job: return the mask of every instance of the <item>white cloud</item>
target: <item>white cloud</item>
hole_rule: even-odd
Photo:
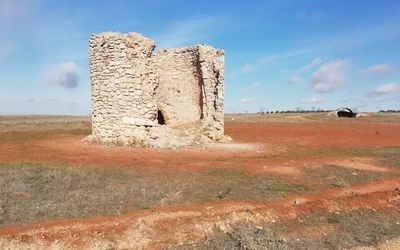
[[[242,70],[242,72],[247,73],[252,72],[255,68],[254,66],[248,63],[246,63]]]
[[[372,97],[370,96],[374,96],[386,94],[391,94],[400,92],[400,84],[392,83],[393,82],[382,85],[375,89],[371,91],[367,92],[367,94],[365,95]]]
[[[255,83],[250,87],[252,88],[256,88],[260,86],[261,84],[261,82],[259,81]]]
[[[43,73],[41,77],[41,83],[48,85],[56,85],[68,88],[76,88],[78,85],[80,78],[80,70],[76,65],[74,62],[69,62],[65,63],[61,63],[56,66],[52,71]]]
[[[346,81],[346,72],[350,64],[348,60],[336,60],[329,63],[323,64],[318,71],[314,72],[311,77],[311,81],[312,89],[318,92],[330,92],[342,86]]]
[[[325,101],[325,97],[317,95],[314,96],[310,98],[304,99],[303,99],[299,102],[304,103],[323,103],[321,102]]]
[[[371,97],[364,98],[360,100],[360,103],[366,104],[375,103],[383,103],[393,101],[395,100],[395,97],[393,96],[388,96],[386,97],[385,97],[381,99],[369,98]]]
[[[294,76],[290,78],[288,82],[289,84],[293,83],[297,83],[302,81],[302,78],[298,76]]]
[[[388,64],[378,64],[367,68],[368,69],[363,70],[360,70],[360,73],[366,76],[373,78],[378,78],[387,76],[392,74],[395,73],[396,69]]]
[[[309,64],[305,66],[301,69],[302,71],[306,71],[312,68],[321,64],[322,62],[322,61],[321,57],[317,57],[319,58],[316,58]]]

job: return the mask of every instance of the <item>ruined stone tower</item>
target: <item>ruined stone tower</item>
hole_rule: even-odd
[[[107,144],[138,145],[160,147],[174,147],[187,146],[204,142],[205,137],[215,140],[219,140],[224,137],[223,111],[224,105],[224,51],[215,49],[206,45],[198,45],[190,47],[177,49],[163,49],[154,54],[155,42],[136,33],[125,34],[109,32],[92,35],[89,44],[90,74],[92,93],[92,131],[91,140]]]

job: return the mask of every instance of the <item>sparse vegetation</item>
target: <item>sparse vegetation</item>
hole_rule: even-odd
[[[254,114],[250,113],[246,114],[225,114],[225,122],[235,122],[258,123],[290,123],[304,123],[338,121],[346,121],[348,118],[342,118],[331,116],[324,112],[322,113],[315,112],[307,113],[287,113],[278,111],[276,112],[271,111],[268,115],[262,114]],[[358,122],[363,123],[376,123],[377,121],[387,123],[391,123],[400,124],[400,115],[397,113],[369,113],[359,118],[355,118]]]
[[[98,168],[88,167],[58,166],[43,164],[19,163],[0,163],[0,205],[3,215],[0,219],[1,226],[7,226],[16,224],[29,223],[46,220],[65,218],[79,218],[100,215],[116,215],[132,210],[137,210],[160,206],[195,204],[201,204],[222,199],[262,199],[268,201],[273,201],[281,198],[290,193],[302,193],[312,191],[309,187],[287,183],[274,177],[263,175],[256,175],[245,171],[226,168],[212,168],[200,173],[191,173],[185,172],[173,173],[161,169],[131,168]]]
[[[39,115],[14,115],[12,116],[0,116],[0,132],[32,131],[54,131],[83,130],[91,129],[91,117],[87,116],[61,116]]]
[[[388,147],[390,148],[386,148],[379,150],[374,151],[374,153],[375,157],[379,157],[381,159],[382,163],[388,166],[400,169],[400,147]]]
[[[306,167],[302,170],[305,175],[309,178],[321,181],[324,185],[328,185],[332,187],[339,188],[347,188],[352,186],[357,185],[388,178],[395,177],[395,175],[389,173],[383,172],[370,171],[353,169],[332,165],[327,165],[317,168],[313,167],[313,168]]]
[[[15,141],[25,141],[42,140],[51,138],[55,136],[59,137],[73,135],[81,135],[86,136],[90,134],[91,133],[91,129],[84,128],[86,129],[56,130],[49,130],[37,131],[33,132],[31,131],[16,131],[10,132],[0,133],[0,142]]]
[[[219,190],[216,195],[218,198],[239,199],[260,199],[268,201],[272,201],[283,198],[288,194],[297,194],[314,191],[312,188],[287,182],[281,179],[277,176],[269,175],[263,175],[255,174],[239,169],[218,167],[207,169],[204,173],[208,176],[202,180],[209,183],[210,187],[214,185],[211,183],[218,183]]]
[[[382,212],[365,209],[340,213],[318,213],[310,214],[298,217],[292,220],[283,221],[280,223],[270,223],[259,226],[252,224],[239,224],[231,231],[225,233],[217,229],[212,237],[206,239],[202,242],[194,244],[183,244],[169,249],[181,250],[185,249],[200,250],[209,250],[213,249],[224,250],[251,250],[274,249],[297,250],[320,249],[332,250],[341,249],[347,249],[358,246],[375,246],[400,235],[400,211]],[[314,236],[298,233],[313,230],[314,227],[320,229],[314,233]]]
[[[319,148],[299,143],[288,144],[279,140],[285,136],[279,135],[265,151],[215,155],[206,160],[197,155],[195,160],[179,156],[180,152],[174,150],[172,159],[161,156],[154,165],[146,160],[129,159],[129,164],[103,164],[103,167],[77,166],[64,159],[64,165],[51,164],[45,161],[34,163],[28,159],[23,162],[7,162],[7,158],[0,163],[0,230],[10,226],[63,218],[83,218],[101,215],[108,216],[131,213],[136,210],[175,206],[203,204],[213,206],[213,202],[220,204],[246,200],[259,204],[277,203],[289,195],[299,196],[298,211],[273,223],[259,224],[229,224],[233,229],[226,233],[217,228],[201,242],[193,242],[186,238],[177,246],[171,248],[171,241],[166,242],[167,249],[347,249],[357,246],[375,246],[390,239],[398,238],[400,234],[400,213],[398,201],[391,203],[390,210],[366,208],[352,211],[348,205],[346,211],[330,212],[320,207],[302,203],[301,198],[316,196],[320,190],[338,192],[342,189],[400,176],[400,146],[383,147],[340,147],[333,144]],[[90,123],[81,118],[71,121],[64,117],[53,117],[51,122],[42,117],[34,123],[26,117],[13,124],[13,120],[0,115],[0,146],[12,153],[14,149],[20,156],[30,151],[30,147],[55,138],[83,138],[90,133]],[[325,122],[335,121],[336,125],[341,123],[352,124],[354,120],[345,120],[325,114],[271,114],[265,115],[244,114],[225,117],[229,123],[275,123],[279,126],[291,126],[295,123],[307,123],[325,127]],[[350,159],[355,157],[373,159],[389,171],[371,171],[348,168],[337,163],[341,159]],[[387,123],[400,124],[400,115],[380,112],[356,120],[358,125]],[[267,170],[269,166],[277,168],[276,164],[281,164],[286,168],[301,171],[303,175],[292,175],[283,171],[273,174]],[[313,157],[320,159],[338,159],[338,161],[318,163],[320,167],[314,166]],[[197,160],[202,167],[190,169],[190,164]],[[141,151],[127,150],[121,152],[145,154]],[[310,166],[296,159],[302,158],[310,161]],[[362,195],[350,199],[365,202]],[[118,239],[114,238],[113,245],[118,249]],[[63,153],[59,148],[51,153]],[[266,174],[261,170],[265,165]],[[103,152],[111,152],[102,147]],[[344,128],[337,125],[334,129]],[[184,167],[170,168],[175,165]],[[257,214],[250,211],[251,216]],[[386,197],[382,202],[388,202]],[[396,194],[393,199],[398,199]]]

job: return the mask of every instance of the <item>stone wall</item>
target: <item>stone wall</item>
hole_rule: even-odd
[[[152,146],[157,147],[177,147],[203,143],[206,137],[217,141],[224,137],[223,111],[224,105],[224,52],[205,45],[198,45],[190,47],[177,49],[163,49],[154,54],[155,42],[136,33],[123,34],[107,32],[91,36],[89,44],[90,73],[92,90],[92,131],[91,140],[108,144]]]

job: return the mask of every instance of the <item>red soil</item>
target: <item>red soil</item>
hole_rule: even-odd
[[[256,145],[248,150],[217,148],[174,150],[119,148],[83,144],[81,135],[61,135],[57,138],[0,142],[0,162],[40,162],[86,166],[158,167],[173,171],[179,170],[198,171],[214,166],[216,160],[230,167],[243,168],[260,173],[282,173],[296,177],[301,176],[301,168],[305,165],[331,164],[339,162],[345,167],[378,171],[396,171],[380,165],[373,159],[360,158],[340,159],[336,156],[320,156],[308,152],[333,148],[348,149],[373,149],[400,145],[400,126],[380,123],[366,123],[353,118],[333,122],[281,124],[239,123],[230,122],[225,125],[226,133],[234,139],[234,143]],[[388,209],[400,205],[400,178],[384,180],[346,189],[332,189],[302,196],[291,196],[277,203],[272,204],[258,203],[254,201],[222,201],[211,204],[196,206],[184,206],[137,211],[121,216],[84,219],[68,219],[0,229],[0,246],[15,247],[21,246],[14,242],[23,241],[29,243],[32,249],[41,249],[45,246],[56,249],[78,248],[91,249],[109,244],[109,239],[117,239],[121,248],[136,249],[159,249],[166,246],[175,245],[184,240],[201,240],[216,226],[224,230],[236,222],[247,221],[258,223],[277,221],[283,218],[294,218],[300,213],[323,211],[337,211],[363,208]],[[280,157],[270,157],[280,151]]]

